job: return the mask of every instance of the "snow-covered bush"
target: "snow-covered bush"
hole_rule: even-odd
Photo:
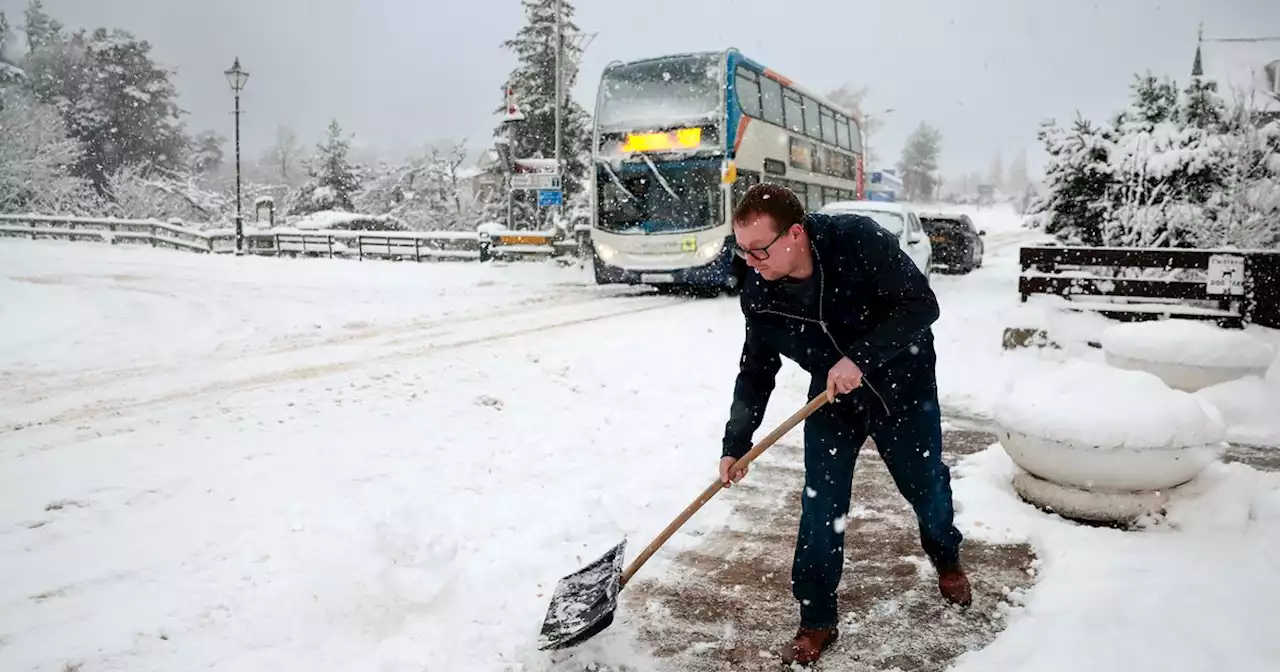
[[[1109,130],[1078,116],[1067,129],[1050,122],[1043,125],[1038,135],[1049,155],[1045,180],[1048,189],[1031,203],[1026,221],[1028,226],[1053,234],[1066,243],[1098,246],[1103,244],[1103,227],[1109,209],[1108,194],[1113,182],[1112,168],[1107,161],[1110,139]]]
[[[83,149],[78,141],[70,137],[60,115],[51,107],[41,104],[18,90],[8,90],[0,94],[0,212],[85,215],[97,214],[100,203],[89,182],[73,174],[74,167],[83,158]]]
[[[1049,121],[1038,134],[1050,156],[1046,169],[1046,192],[1031,205],[1028,225],[1051,233],[1067,244],[1137,247],[1273,247],[1280,242],[1280,123],[1264,124],[1250,114],[1251,101],[1239,98],[1229,107],[1218,94],[1215,83],[1196,78],[1180,97],[1174,83],[1148,76],[1136,78],[1131,106],[1103,124],[1077,118],[1068,129]]]
[[[197,226],[216,228],[231,222],[234,215],[234,195],[230,200],[222,194],[202,187],[196,178],[188,174],[175,172],[162,172],[137,165],[127,165],[107,177],[107,215],[129,219],[179,219]]]

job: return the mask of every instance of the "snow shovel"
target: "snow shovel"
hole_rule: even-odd
[[[560,649],[577,645],[604,630],[613,622],[619,592],[637,571],[658,549],[669,538],[724,486],[718,478],[705,490],[640,553],[624,571],[623,566],[625,539],[589,565],[562,578],[554,590],[539,639],[539,650]],[[785,434],[827,402],[825,390],[775,429],[735,463],[733,470],[744,468]]]

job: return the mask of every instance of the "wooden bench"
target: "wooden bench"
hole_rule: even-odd
[[[1245,254],[1220,250],[1081,247],[1063,246],[1028,246],[1020,249],[1019,294],[1023,303],[1032,295],[1052,295],[1065,299],[1067,310],[1095,312],[1116,321],[1134,321],[1172,318],[1210,320],[1225,328],[1243,328],[1245,313],[1244,278]],[[1179,278],[1123,277],[1115,271],[1161,269]]]

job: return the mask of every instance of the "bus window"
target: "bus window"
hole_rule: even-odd
[[[770,78],[766,77],[761,79],[761,87],[762,109],[765,121],[780,126],[784,126],[783,101],[782,88],[780,83]]]
[[[823,107],[821,120],[822,124],[822,138],[824,142],[833,145],[837,145],[836,128],[835,119],[831,110]]]
[[[823,204],[822,193],[822,188],[816,185],[808,185],[806,192],[806,207],[811,212],[820,210]]]
[[[760,97],[760,84],[756,73],[742,67],[738,67],[735,82],[737,89],[738,100],[745,114],[751,117],[760,118],[762,113]]]
[[[801,97],[795,92],[789,89],[785,89],[783,94],[785,125],[791,131],[797,133],[804,133],[804,127]]]
[[[813,98],[805,96],[804,101],[805,123],[805,133],[810,137],[814,139],[822,139],[822,132],[820,118],[821,115],[820,106]]]
[[[744,198],[748,189],[758,183],[760,178],[759,174],[753,171],[738,170],[737,178],[733,185],[732,193],[733,205],[736,209],[737,204]]]
[[[852,149],[850,142],[850,129],[848,119],[842,115],[837,115],[836,120],[837,142],[838,146],[844,149]]]
[[[851,141],[851,149],[855,152],[861,153],[863,150],[860,130],[856,120],[850,119],[849,122],[849,130]]]

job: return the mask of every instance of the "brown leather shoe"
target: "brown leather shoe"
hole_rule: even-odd
[[[938,585],[942,596],[951,603],[967,607],[971,604],[972,596],[970,582],[962,567],[957,565],[955,568],[939,569]]]
[[[782,661],[789,664],[793,662],[805,665],[815,662],[825,650],[835,643],[839,635],[838,628],[834,627],[827,629],[810,629],[801,627],[790,644],[782,653]]]

